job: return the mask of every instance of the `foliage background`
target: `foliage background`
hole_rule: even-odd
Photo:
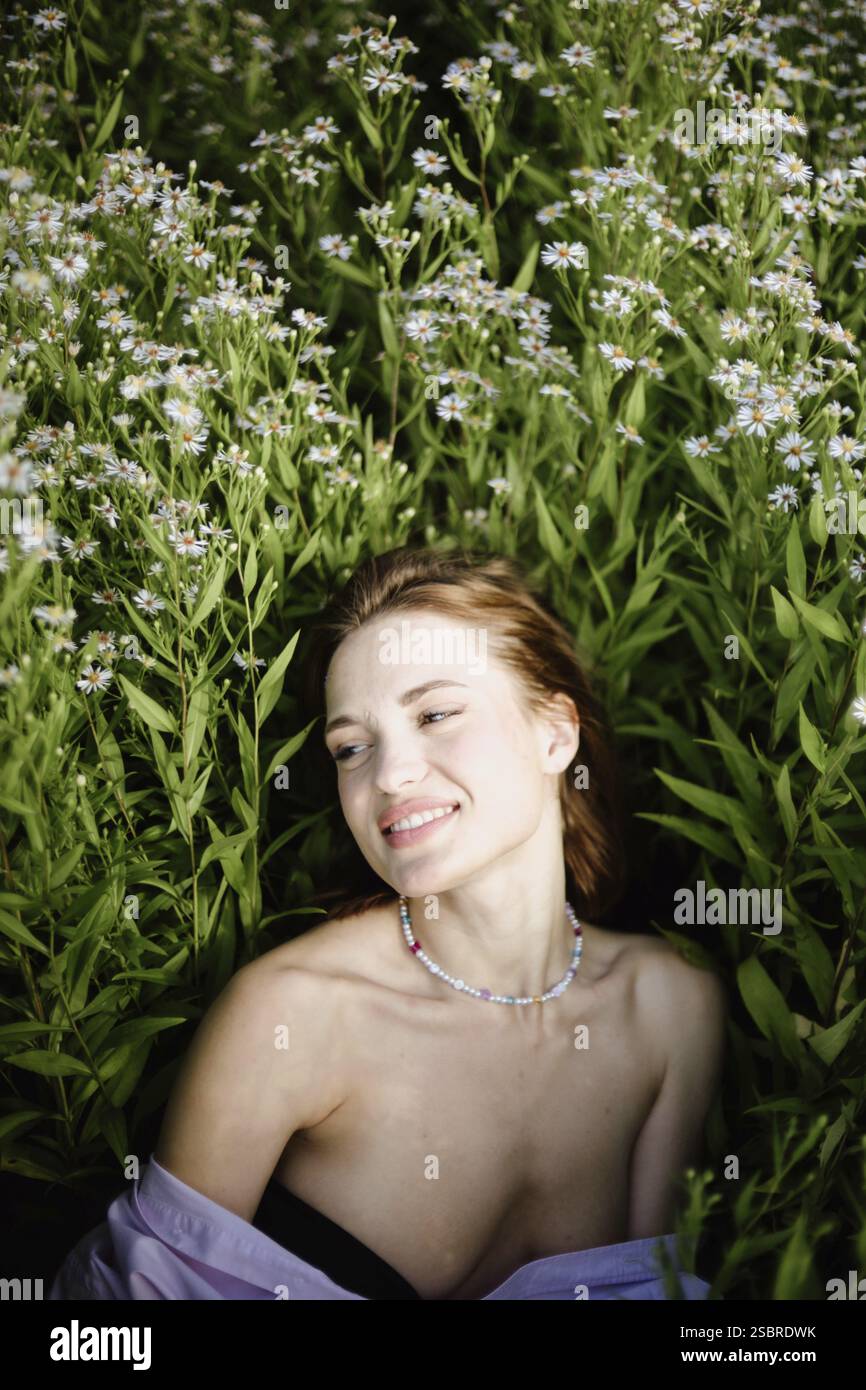
[[[0,370],[0,498],[43,500],[43,529],[0,537],[0,793],[3,883],[0,893],[0,1181],[14,1216],[9,1265],[46,1279],[74,1239],[101,1218],[127,1154],[149,1155],[175,1069],[199,1017],[236,967],[317,919],[313,900],[348,850],[333,789],[298,701],[305,635],[328,594],[368,552],[427,540],[516,555],[538,577],[603,676],[628,790],[631,877],[610,926],[663,932],[690,958],[719,970],[730,986],[730,1049],[724,1092],[709,1121],[707,1171],[693,1175],[681,1232],[702,1236],[700,1270],[723,1298],[825,1298],[825,1281],[865,1267],[863,750],[866,709],[862,534],[828,527],[830,497],[862,498],[864,256],[862,22],[852,2],[825,18],[811,6],[621,3],[398,6],[393,20],[353,4],[75,3],[63,11],[15,6],[5,16],[0,178],[4,339]],[[673,890],[696,884],[783,890],[784,930],[673,924]],[[784,163],[760,146],[689,148],[674,114],[699,102],[785,111]],[[588,268],[552,269],[543,251],[553,243],[586,247]]]

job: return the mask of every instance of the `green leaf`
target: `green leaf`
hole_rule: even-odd
[[[801,1046],[796,1030],[794,1019],[781,993],[764,968],[757,956],[753,954],[739,965],[737,972],[738,984],[742,998],[752,1018],[764,1036],[778,1047],[786,1058],[798,1068],[801,1064]]]
[[[533,480],[533,485],[537,515],[539,539],[544,549],[551,557],[557,566],[561,567],[565,561],[565,549],[563,541],[550,515],[537,481]]]
[[[825,769],[825,754],[823,742],[816,729],[811,723],[806,715],[801,701],[799,705],[799,734],[801,747],[807,758],[818,771],[823,773]]]
[[[807,1041],[818,1056],[828,1065],[832,1064],[845,1046],[854,1030],[855,1023],[866,1006],[866,1000],[859,1003],[835,1024],[819,1033],[811,1035]]]
[[[195,687],[190,697],[187,714],[187,722],[183,740],[183,750],[185,765],[190,768],[199,750],[206,731],[209,702],[209,687],[206,682]]]
[[[9,1056],[4,1059],[4,1065],[14,1065],[35,1073],[46,1076],[65,1076],[80,1075],[90,1078],[92,1074],[91,1069],[78,1059],[62,1053],[37,1049],[32,1049],[21,1053]]]
[[[786,546],[787,578],[790,592],[804,598],[806,589],[806,564],[800,536],[798,519],[794,516],[791,521]]]
[[[291,581],[297,574],[317,553],[321,540],[322,533],[320,529],[312,535],[303,549],[294,561],[287,577]]]
[[[378,314],[382,340],[386,354],[395,359],[399,357],[400,353],[399,343],[389,309],[385,301],[384,294],[380,293],[377,300]]]
[[[91,148],[94,151],[98,150],[107,140],[113,130],[117,120],[123,96],[122,86],[117,92],[102,121],[94,138]]]
[[[282,690],[283,676],[293,654],[300,635],[300,628],[290,640],[266,672],[256,690],[255,698],[259,724],[263,724],[276,703]]]
[[[790,783],[790,777],[787,764],[784,764],[775,784],[775,790],[788,843],[792,843],[795,837],[797,825],[797,817],[791,796]]]
[[[317,721],[318,715],[305,726],[305,728],[281,745],[272,756],[263,780],[269,781],[278,766],[286,765],[306,740],[311,729]]]
[[[77,66],[74,47],[69,33],[67,31],[65,43],[64,68],[64,81],[66,88],[73,92],[77,90]]]
[[[791,597],[795,606],[805,622],[823,635],[832,640],[845,643],[849,638],[848,632],[843,628],[837,616],[823,609],[808,603],[797,594],[791,590]]]
[[[771,585],[771,593],[774,606],[776,625],[781,635],[788,640],[795,640],[799,634],[800,629],[796,611],[788,601],[775,587]]]
[[[118,680],[131,706],[141,717],[149,728],[173,735],[178,732],[176,721],[172,714],[134,685],[123,675],[118,672]]]
[[[223,593],[227,558],[224,554],[220,559],[218,566],[208,581],[198,600],[196,607],[190,619],[190,626],[192,630],[198,628],[211,612]]]
[[[537,261],[541,245],[540,240],[534,242],[530,247],[512,284],[512,289],[516,292],[520,293],[529,291],[533,283]]]
[[[189,1021],[185,1016],[151,1016],[134,1018],[122,1023],[110,1033],[103,1043],[103,1047],[106,1057],[114,1053],[116,1049],[136,1043],[166,1029],[178,1026]]]
[[[47,947],[24,925],[15,917],[4,909],[0,909],[0,931],[8,937],[22,945],[26,945],[44,954],[49,954]]]
[[[257,554],[255,546],[251,545],[248,551],[246,560],[244,566],[242,578],[242,585],[244,596],[248,596],[254,587],[258,576],[258,565]]]

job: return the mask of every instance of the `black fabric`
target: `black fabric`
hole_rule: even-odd
[[[251,1223],[259,1230],[297,1256],[322,1271],[337,1284],[368,1299],[420,1299],[420,1295],[395,1269],[357,1238],[271,1177]]]

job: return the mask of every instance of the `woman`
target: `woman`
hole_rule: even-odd
[[[619,890],[621,874],[613,777],[598,700],[562,626],[510,560],[403,549],[372,559],[354,575],[318,631],[308,684],[325,717],[324,744],[335,764],[341,809],[365,864],[368,891],[338,907],[325,922],[239,970],[206,1015],[184,1060],[148,1170],[66,1262],[51,1297],[539,1299],[705,1297],[709,1285],[682,1271],[673,1233],[683,1169],[699,1160],[704,1120],[720,1077],[726,1009],[717,977],[685,963],[663,938],[612,931],[587,922]]]

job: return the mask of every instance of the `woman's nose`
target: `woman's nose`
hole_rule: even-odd
[[[393,794],[403,788],[407,782],[420,781],[426,770],[426,763],[417,750],[405,744],[399,747],[395,744],[387,745],[383,742],[377,751],[375,773],[378,788],[385,794]]]

